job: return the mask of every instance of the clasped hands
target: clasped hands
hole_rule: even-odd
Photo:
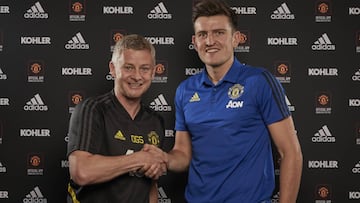
[[[140,152],[141,154],[142,152],[143,160],[143,166],[136,171],[136,173],[145,175],[145,176],[154,180],[156,180],[161,176],[167,173],[168,159],[167,153],[163,151],[159,148],[153,145],[147,144],[145,144]]]

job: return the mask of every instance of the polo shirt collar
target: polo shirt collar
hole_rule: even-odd
[[[234,57],[234,61],[232,65],[221,81],[219,81],[218,85],[225,81],[232,83],[236,83],[239,76],[239,74],[243,65]],[[204,84],[209,86],[213,86],[213,84],[208,77],[208,74],[205,66],[203,73],[202,71],[201,75],[202,73],[201,80],[201,84]]]

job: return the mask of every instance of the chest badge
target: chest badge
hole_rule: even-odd
[[[157,146],[159,146],[160,142],[159,137],[155,131],[151,131],[148,135],[148,140],[150,144]]]
[[[244,91],[244,86],[243,86],[239,84],[237,84],[233,85],[233,86],[229,88],[228,93],[229,98],[234,100],[235,99],[239,98],[243,93]]]

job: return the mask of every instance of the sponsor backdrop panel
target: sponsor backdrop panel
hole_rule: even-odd
[[[174,140],[174,98],[176,86],[183,80],[204,70],[191,42],[192,31],[191,14],[192,0],[181,1],[159,0],[142,1],[118,0],[91,1],[81,0],[70,0],[60,1],[38,0],[22,1],[0,0],[0,202],[65,202],[67,183],[69,177],[66,153],[68,121],[76,104],[86,98],[109,91],[113,85],[113,80],[109,74],[108,65],[114,43],[126,34],[137,33],[144,35],[157,48],[157,63],[162,64],[157,71],[150,91],[145,95],[144,103],[165,117],[165,151],[171,150]],[[242,40],[234,52],[241,62],[269,69],[285,87],[288,106],[293,115],[304,156],[303,176],[298,203],[358,202],[360,198],[360,46],[360,2],[356,0],[341,1],[327,0],[285,1],[227,0],[238,16]],[[184,202],[184,190],[187,174],[170,172],[159,180],[159,202]],[[274,153],[276,177],[279,173],[278,154]],[[278,202],[278,183],[271,200]]]

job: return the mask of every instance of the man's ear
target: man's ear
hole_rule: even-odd
[[[195,35],[192,35],[192,43],[193,45],[195,50],[197,51],[198,50],[197,47],[195,40]]]
[[[115,66],[113,62],[111,60],[109,63],[109,72],[113,78],[114,76],[115,78]]]
[[[238,47],[240,40],[241,35],[240,31],[235,31],[233,35],[233,42],[232,43],[234,48]]]

